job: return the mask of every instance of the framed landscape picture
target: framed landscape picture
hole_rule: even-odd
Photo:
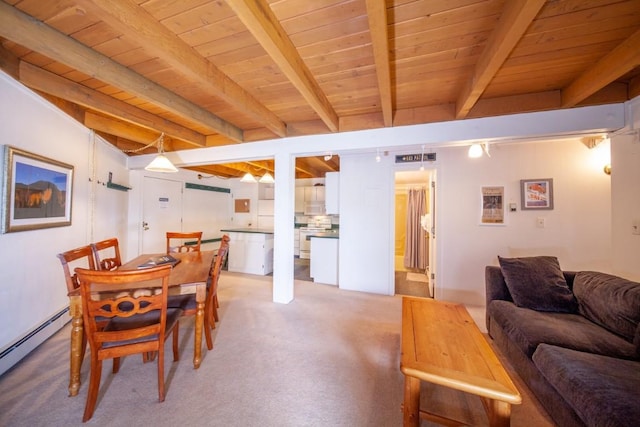
[[[4,179],[2,227],[2,232],[5,233],[71,225],[72,192],[73,178],[73,166],[32,153],[27,152],[10,146],[5,146],[4,155]]]
[[[553,210],[553,179],[549,178],[547,179],[524,179],[520,181],[521,189],[521,210]]]

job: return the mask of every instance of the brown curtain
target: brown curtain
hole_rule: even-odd
[[[426,213],[426,192],[424,188],[419,189],[410,189],[408,192],[406,234],[404,262],[405,268],[418,269],[426,269],[428,262],[428,245],[426,232],[421,225],[421,216]]]

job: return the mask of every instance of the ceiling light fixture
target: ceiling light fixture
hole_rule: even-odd
[[[164,133],[161,133],[160,137],[152,143],[147,146],[151,146],[157,144],[158,146],[158,154],[145,168],[145,170],[154,172],[169,173],[174,173],[179,171],[164,154]]]
[[[241,179],[240,181],[242,182],[249,183],[256,183],[257,181],[255,177],[250,173],[247,172]]]
[[[330,161],[331,160],[333,156],[331,152],[329,153],[328,154],[324,156],[324,160],[326,161]]]
[[[266,172],[259,180],[260,183],[274,183],[275,181],[273,176],[268,172]]]

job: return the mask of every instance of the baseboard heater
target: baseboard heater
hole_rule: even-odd
[[[70,311],[68,306],[41,324],[26,335],[14,343],[10,345],[0,353],[0,376],[8,370],[48,338],[64,326],[71,319],[62,316]]]

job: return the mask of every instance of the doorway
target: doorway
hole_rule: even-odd
[[[434,293],[431,266],[433,265],[432,236],[433,219],[431,213],[433,209],[432,203],[433,197],[431,186],[434,174],[429,170],[421,171],[399,171],[395,173],[395,239],[394,258],[395,294],[425,297],[433,297]]]

